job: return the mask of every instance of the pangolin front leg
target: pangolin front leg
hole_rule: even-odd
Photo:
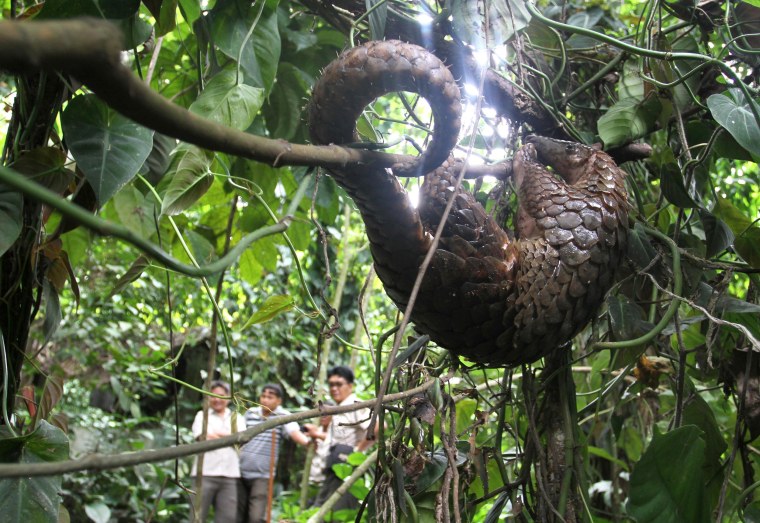
[[[427,171],[419,209],[414,209],[391,171],[370,166],[364,169],[331,171],[333,175],[355,201],[366,225],[377,272],[389,295],[400,308],[406,307],[415,277],[449,198],[454,197],[452,212],[447,216],[442,236],[420,290],[412,317],[419,331],[429,334],[434,342],[456,354],[488,365],[513,365],[531,362],[566,342],[589,321],[611,284],[615,267],[622,257],[627,231],[627,205],[622,171],[603,153],[584,146],[534,137],[516,154],[513,166],[519,193],[518,240],[513,242],[467,190],[453,188],[452,166],[456,160],[444,160],[456,142],[460,119],[459,91],[443,63],[420,47],[393,41],[369,43],[348,51],[331,64],[315,87],[310,110],[310,132],[316,144],[356,142],[355,122],[364,106],[385,92],[403,90],[418,92],[427,98],[435,116],[435,134],[430,146],[415,164],[397,166],[397,171]],[[560,178],[538,162],[551,164]]]

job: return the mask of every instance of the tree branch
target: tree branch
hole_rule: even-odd
[[[244,444],[260,433],[270,429],[290,422],[354,411],[375,406],[376,400],[370,400],[342,406],[326,406],[297,413],[274,417],[248,430],[221,438],[155,450],[122,453],[115,455],[92,454],[81,459],[47,463],[0,464],[0,478],[14,478],[40,476],[51,476],[88,470],[105,470],[171,460],[234,445]],[[416,388],[385,396],[382,403],[390,403],[405,399],[428,389],[436,380],[430,380]]]
[[[276,167],[286,165],[315,166],[344,169],[352,165],[390,167],[411,162],[410,156],[380,153],[363,149],[334,146],[311,146],[270,139],[235,130],[206,119],[170,102],[139,80],[120,60],[123,36],[117,27],[103,20],[83,18],[54,22],[34,22],[0,21],[0,69],[22,74],[41,70],[71,74],[95,92],[109,106],[134,121],[158,132],[201,147],[258,161]],[[470,175],[489,175],[501,178],[506,177],[505,164],[485,166],[470,166]]]

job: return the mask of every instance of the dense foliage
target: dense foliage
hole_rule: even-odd
[[[432,383],[425,394],[381,412],[385,428],[378,444],[378,464],[355,491],[367,498],[366,521],[711,521],[760,520],[756,491],[760,462],[754,440],[760,433],[760,188],[760,2],[732,1],[571,2],[376,0],[359,1],[121,0],[32,2],[3,0],[1,18],[39,22],[89,16],[114,21],[125,35],[122,60],[152,90],[191,112],[238,131],[291,143],[309,143],[304,109],[319,71],[343,49],[366,40],[401,37],[429,47],[458,49],[445,60],[463,71],[466,123],[456,155],[476,165],[508,161],[528,131],[604,146],[625,168],[633,212],[630,254],[594,323],[552,357],[517,369],[484,368],[451,357],[409,329],[395,333],[401,317],[371,273],[371,257],[355,205],[314,160],[310,167],[266,164],[183,142],[127,119],[71,76],[50,71],[0,76],[0,137],[4,138],[0,174],[0,335],[3,366],[0,462],[30,464],[171,447],[192,441],[188,431],[208,380],[219,377],[233,382],[235,405],[242,411],[255,403],[260,385],[274,381],[284,385],[289,410],[308,409],[324,396],[325,368],[338,363],[355,367],[362,398],[381,396],[382,375],[392,366],[390,393]],[[0,479],[0,512],[20,521],[181,521],[189,515],[189,458],[40,476]],[[430,109],[415,96],[398,94],[382,97],[357,123],[363,140],[390,144],[390,152],[413,155],[430,127]],[[279,465],[278,482],[290,494],[278,497],[274,513],[287,520],[306,521],[316,510],[299,510],[303,452],[290,447]],[[464,182],[507,228],[514,227],[515,197],[510,180],[489,178]],[[57,205],[39,203],[40,191],[12,189],[17,178],[29,179],[116,227],[74,219]],[[219,264],[204,278],[186,269],[216,263],[250,235],[281,222],[288,230],[259,238],[230,265]],[[0,53],[0,71],[13,65],[7,45]],[[400,356],[390,361],[394,336],[400,336]],[[407,180],[412,196],[421,181]]]

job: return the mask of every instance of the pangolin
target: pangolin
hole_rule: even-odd
[[[458,138],[461,116],[460,92],[452,75],[441,61],[421,47],[398,41],[374,41],[348,50],[327,66],[314,88],[309,110],[309,130],[314,144],[343,144],[359,141],[354,125],[364,107],[385,93],[402,90],[418,93],[427,99],[433,112],[435,126],[431,143],[417,161],[390,169],[368,166],[352,169],[333,169],[330,173],[355,201],[364,221],[378,275],[388,295],[403,310],[407,304],[415,278],[450,197],[455,198],[432,262],[425,275],[411,316],[418,330],[452,353],[486,365],[516,365],[533,362],[571,340],[592,318],[613,281],[614,272],[624,256],[627,243],[628,206],[623,173],[606,153],[588,146],[536,136],[527,137],[513,159],[513,173],[519,201],[515,240],[511,238],[466,189],[454,187],[455,158],[448,157]],[[393,172],[406,174],[425,173],[418,208],[414,208]]]

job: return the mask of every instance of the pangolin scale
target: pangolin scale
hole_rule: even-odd
[[[420,265],[431,244],[448,199],[453,195],[454,203],[411,315],[417,329],[453,353],[487,365],[516,365],[533,362],[571,340],[592,318],[613,282],[614,272],[626,252],[628,225],[628,205],[623,172],[605,153],[581,144],[529,136],[513,159],[513,174],[518,193],[517,239],[511,239],[467,190],[454,188],[453,169],[455,159],[448,157],[458,138],[461,116],[460,92],[452,75],[441,61],[421,47],[397,41],[375,41],[350,49],[328,65],[314,88],[309,110],[309,129],[314,144],[342,144],[359,141],[354,125],[363,108],[385,93],[402,90],[418,93],[427,99],[433,111],[435,126],[431,143],[415,163],[394,166],[393,171],[404,174],[427,173],[420,194],[420,206],[415,210],[392,170],[369,166],[354,170],[332,169],[331,174],[355,201],[364,221],[378,275],[391,299],[402,309],[406,306]]]

